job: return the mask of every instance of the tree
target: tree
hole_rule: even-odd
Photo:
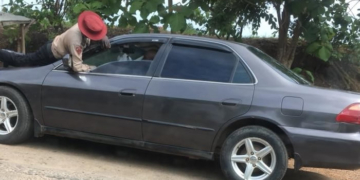
[[[183,34],[190,35],[198,35],[199,33],[199,31],[194,28],[193,24],[189,23],[188,22],[187,27],[183,33]]]
[[[9,4],[5,5],[5,9],[4,10],[12,13],[25,16],[33,19],[40,20],[38,23],[37,30],[42,29],[47,29],[48,27],[52,27],[57,31],[62,32],[64,29],[64,22],[68,15],[72,13],[71,7],[80,2],[83,2],[80,0],[36,0],[36,4],[31,4],[27,3],[22,0],[10,0]]]
[[[36,0],[41,7],[40,9],[31,4],[28,4],[21,0],[11,0],[7,7],[10,7],[9,11],[18,14],[23,15],[40,20],[41,28],[45,29],[50,26],[62,32],[64,22],[69,21],[75,22],[78,15],[85,10],[91,10],[96,12],[103,17],[110,26],[117,24],[121,27],[133,27],[133,33],[146,33],[151,31],[159,32],[158,25],[162,24],[164,29],[170,28],[172,33],[182,33],[187,30],[189,30],[187,21],[192,21],[206,28],[197,31],[220,38],[228,39],[232,38],[236,41],[241,41],[244,26],[252,25],[254,35],[260,26],[261,19],[265,19],[278,34],[278,38],[277,59],[288,68],[292,67],[299,40],[305,40],[308,45],[306,52],[327,62],[331,57],[345,55],[339,50],[343,48],[344,43],[351,44],[356,44],[355,39],[359,38],[359,30],[360,24],[359,19],[350,17],[347,12],[348,3],[344,0],[230,0],[226,1],[220,0],[184,0],[180,3],[174,4],[172,0],[106,0],[102,1],[94,0]],[[276,17],[269,12],[272,6],[276,11]],[[140,14],[140,18],[136,18],[136,14]],[[164,7],[167,1],[168,6]],[[359,46],[351,46],[355,48]]]
[[[277,12],[278,28],[278,46],[277,59],[287,67],[290,68],[292,65],[297,47],[298,42],[300,38],[305,40],[308,44],[306,52],[327,62],[334,52],[333,47],[334,42],[344,42],[344,33],[349,35],[348,33],[348,29],[351,24],[353,25],[358,24],[359,20],[357,19],[353,19],[348,15],[346,11],[348,4],[345,0],[272,0],[268,2],[273,5]],[[345,38],[357,38],[359,34],[358,28],[354,31],[352,31],[352,37],[348,36]],[[288,42],[289,34],[291,38],[290,43]]]
[[[235,40],[241,39],[242,30],[245,25],[252,24],[254,35],[259,27],[261,19],[265,19],[278,34],[278,38],[277,59],[288,68],[292,67],[299,40],[304,40],[309,44],[306,52],[327,62],[334,53],[333,45],[334,41],[340,42],[338,39],[342,39],[341,44],[347,37],[353,39],[358,37],[358,26],[354,26],[360,20],[351,18],[347,14],[346,9],[348,5],[344,0],[251,0],[231,0],[227,1],[215,0],[197,0],[198,3],[206,4],[208,11],[196,14],[192,19],[201,25],[205,25],[207,34],[227,39],[232,38]],[[276,11],[276,18],[269,11],[272,6]]]
[[[177,4],[173,4],[171,0],[168,0],[169,6],[167,8],[164,6],[165,0],[121,0],[123,1],[112,0],[105,1],[89,0],[85,1],[85,2],[77,4],[74,8],[74,13],[79,13],[85,10],[91,10],[97,12],[101,12],[101,15],[113,25],[117,21],[120,27],[125,27],[130,26],[134,27],[133,33],[148,33],[152,28],[155,32],[159,32],[158,29],[157,24],[161,23],[166,30],[169,25],[172,32],[182,32],[186,29],[187,25],[186,20],[192,14],[192,10],[196,9],[196,6],[190,6],[194,2],[189,2],[185,5]],[[141,19],[136,19],[135,14],[139,11]],[[119,17],[119,11],[121,15]]]
[[[275,27],[274,18],[272,14],[268,15],[266,5],[264,1],[258,1],[250,2],[246,0],[235,0],[223,1],[219,0],[214,2],[209,9],[210,13],[210,17],[207,18],[207,22],[203,23],[207,28],[210,35],[214,35],[220,38],[224,38],[228,40],[231,36],[235,41],[241,41],[242,37],[243,31],[244,26],[248,25],[252,25],[253,30],[253,34],[256,34],[258,29],[260,26],[261,18],[272,19],[271,25]],[[200,23],[196,21],[196,19],[195,22]]]
[[[329,8],[333,3],[334,0],[271,0],[267,2],[275,8],[277,15],[277,22],[278,38],[277,59],[288,68],[292,66],[299,39],[302,35],[306,40],[315,41],[319,35],[324,37],[326,36],[321,34],[325,34],[330,32],[332,30],[326,28],[322,18],[325,12],[325,8]],[[331,49],[329,42],[332,37],[328,37],[330,38],[324,39],[324,44],[320,44],[322,45],[320,54],[317,53],[318,47],[311,52],[312,53],[319,56],[322,59],[327,60],[329,57],[327,53],[327,48]],[[289,35],[291,39],[289,43]],[[321,31],[318,31],[320,27]]]
[[[112,25],[117,21],[119,17],[118,12],[125,9],[129,6],[129,1],[127,0],[108,0],[104,1],[90,0],[84,0],[82,1],[77,3],[72,7],[73,13],[69,15],[69,19],[75,21],[76,21],[79,14],[84,11],[87,10],[93,11],[99,14],[104,20],[108,22]],[[125,6],[121,5],[125,3]]]

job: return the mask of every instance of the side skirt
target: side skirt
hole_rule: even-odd
[[[164,145],[152,143],[141,141],[126,139],[115,137],[82,132],[75,131],[41,126],[41,134],[46,134],[69,138],[80,139],[100,143],[108,144],[112,145],[123,146],[140,149],[169,154],[175,155],[184,156],[191,158],[210,160],[213,160],[213,152],[209,152],[190,149],[173,146]],[[37,137],[41,137],[41,135],[37,134]]]

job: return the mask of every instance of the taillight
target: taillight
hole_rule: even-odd
[[[339,114],[338,115],[336,119],[337,122],[342,122],[349,123],[360,124],[360,103],[354,103],[356,104],[352,104],[346,108]]]

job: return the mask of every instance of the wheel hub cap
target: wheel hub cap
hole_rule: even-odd
[[[258,158],[255,156],[251,156],[249,162],[250,160],[250,163],[255,165],[258,161]]]

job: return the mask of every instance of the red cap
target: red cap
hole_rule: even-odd
[[[91,11],[85,11],[81,13],[78,18],[78,25],[81,32],[87,37],[92,40],[101,40],[107,33],[107,27],[99,15]]]

